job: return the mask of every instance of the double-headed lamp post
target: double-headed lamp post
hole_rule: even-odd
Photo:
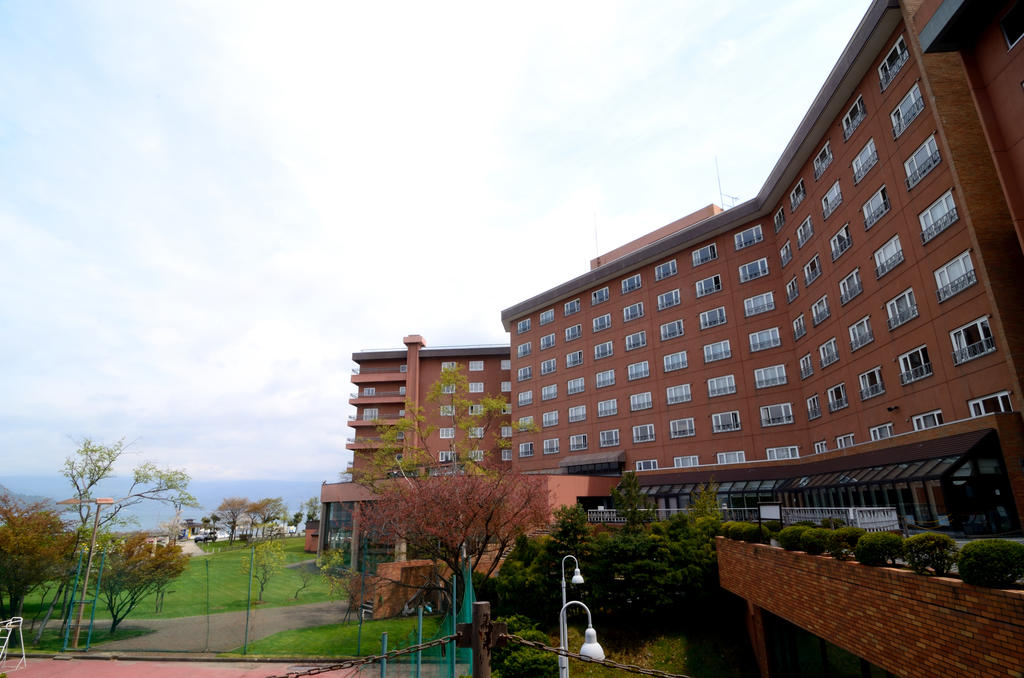
[[[115,503],[114,498],[104,498],[88,499],[72,498],[56,502],[61,505],[95,504],[96,506],[86,570],[78,608],[72,641],[72,648],[77,649],[80,635],[80,630],[86,602],[85,597],[89,581],[90,573],[93,560],[101,506]]]
[[[581,574],[578,561],[576,557],[572,555],[565,555],[561,562],[561,600],[563,607],[567,604],[565,569],[565,563],[567,559],[572,558],[574,562],[575,566],[573,575],[570,582],[575,585],[582,585],[584,580]],[[560,616],[560,646],[564,648],[567,647],[567,628],[564,616]],[[568,658],[559,654],[558,662],[560,678],[566,678],[568,675]]]
[[[596,632],[592,624],[591,612],[585,604],[579,601],[570,601],[562,606],[559,616],[562,629],[567,628],[566,613],[567,608],[574,605],[582,606],[587,613],[588,623],[584,638],[579,654],[598,661],[605,660],[605,653],[597,641]],[[565,659],[565,668],[560,667],[560,678],[568,678],[568,658],[560,655],[560,659]],[[560,646],[562,650],[567,651],[567,640],[563,640]]]

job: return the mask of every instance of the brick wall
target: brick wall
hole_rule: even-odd
[[[750,625],[759,627],[762,608],[894,674],[908,678],[962,675],[991,677],[1024,676],[1024,590],[1007,591],[970,586],[957,579],[921,576],[906,570],[868,567],[857,563],[720,538],[717,545],[721,586],[747,600],[751,607]],[[754,628],[755,653],[761,657],[762,672],[766,672],[763,628]]]

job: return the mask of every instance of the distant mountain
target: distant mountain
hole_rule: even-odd
[[[51,503],[55,505],[55,500],[49,497],[38,495],[25,494],[13,491],[0,484],[0,494],[7,494],[14,499],[25,504],[41,502]]]

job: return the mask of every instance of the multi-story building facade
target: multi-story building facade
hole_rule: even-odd
[[[1020,288],[1024,261],[1007,202],[1015,189],[997,172],[963,67],[955,55],[922,53],[912,9],[881,0],[872,5],[757,197],[723,213],[711,207],[593,261],[591,271],[503,311],[502,321],[511,334],[512,417],[538,427],[515,436],[510,455],[526,472],[619,474],[623,469],[642,471],[641,481],[663,507],[684,506],[694,485],[715,477],[726,500],[743,503],[773,496],[811,505],[897,505],[908,520],[987,532],[1019,528],[1024,486],[1020,408],[1024,358],[1024,296]],[[1020,107],[1019,85],[1011,95]]]

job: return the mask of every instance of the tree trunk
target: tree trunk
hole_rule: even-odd
[[[41,638],[46,627],[51,617],[57,602],[60,599],[66,583],[66,579],[61,581],[57,590],[37,631],[33,640],[33,646],[37,646],[41,642]]]

